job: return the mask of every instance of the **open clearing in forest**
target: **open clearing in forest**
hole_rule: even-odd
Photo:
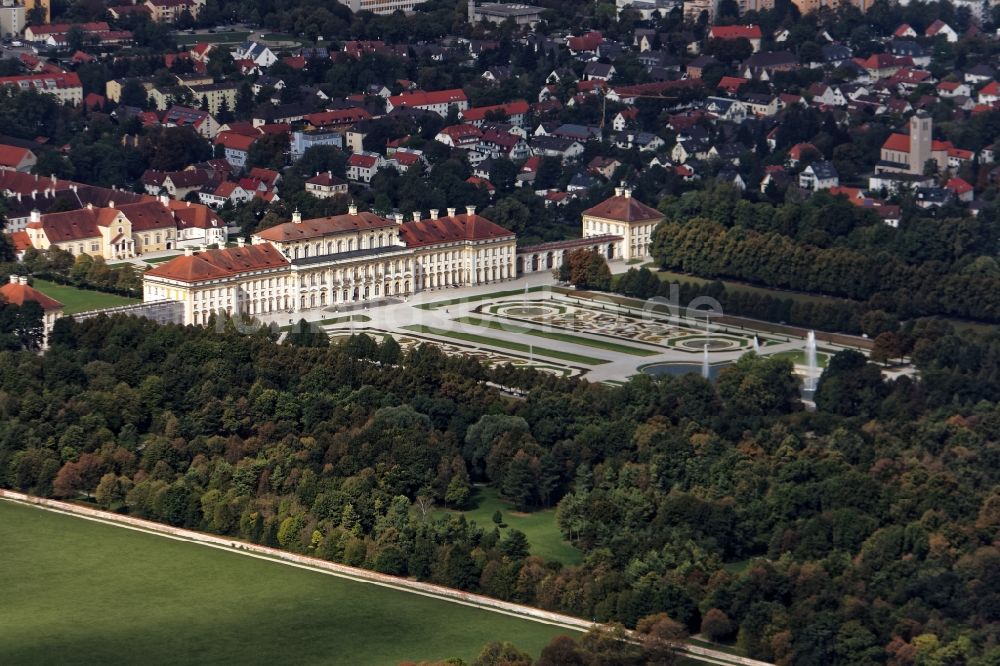
[[[527,513],[516,512],[512,505],[501,498],[495,488],[480,486],[475,486],[471,503],[476,507],[462,512],[441,510],[436,515],[443,515],[449,513],[463,513],[468,521],[474,521],[485,530],[490,531],[496,526],[492,519],[494,512],[500,511],[505,527],[499,528],[503,537],[511,528],[524,532],[529,542],[531,554],[550,560],[555,560],[567,565],[582,563],[583,553],[563,538],[558,526],[555,515],[555,509],[548,509]]]
[[[0,609],[0,664],[110,664],[140,661],[145,664],[183,663],[188,664],[342,664],[382,666],[406,660],[439,660],[455,656],[470,661],[489,640],[509,640],[536,656],[552,637],[568,630],[392,589],[348,580],[273,562],[16,504],[0,501],[0,585],[5,594]]]

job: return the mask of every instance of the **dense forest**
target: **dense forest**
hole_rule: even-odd
[[[765,202],[753,203],[741,198],[739,191],[729,185],[722,185],[661,200],[660,209],[668,219],[655,232],[651,252],[662,267],[682,270],[704,277],[733,278],[767,286],[819,293],[866,301],[869,309],[889,310],[903,319],[931,315],[944,315],[993,322],[1000,321],[1000,266],[997,262],[997,220],[991,216],[936,218],[914,215],[897,229],[881,223],[869,210],[851,205],[846,199],[820,194],[805,201],[787,201],[777,205]]]
[[[788,361],[747,356],[711,383],[693,375],[676,378],[639,377],[617,388],[504,367],[491,369],[425,345],[403,353],[393,341],[359,336],[332,345],[304,334],[278,345],[266,331],[254,336],[154,324],[127,317],[58,321],[48,354],[0,351],[0,469],[7,486],[45,496],[88,500],[112,510],[239,538],[605,621],[672,632],[699,631],[734,642],[748,654],[788,664],[997,664],[1000,550],[994,545],[1000,520],[1000,413],[997,407],[1000,336],[957,333],[938,321],[916,321],[903,327],[925,379],[884,382],[876,368],[852,351],[836,355],[819,383],[817,413],[803,411]],[[572,567],[531,556],[523,534],[433,515],[433,505],[461,505],[473,482],[491,483],[523,509],[555,505],[562,533],[585,553],[584,564]],[[525,399],[506,397],[485,382],[528,389]]]

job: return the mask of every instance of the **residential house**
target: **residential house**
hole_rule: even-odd
[[[536,136],[530,141],[530,146],[532,154],[538,156],[544,156],[557,157],[563,160],[573,159],[583,154],[584,150],[584,145],[578,140],[556,136]]]
[[[459,113],[469,108],[467,98],[462,88],[429,92],[405,92],[399,95],[391,96],[386,101],[386,111],[390,112],[398,108],[413,108],[433,111],[445,119],[450,111],[453,107]]]
[[[231,132],[220,132],[216,137],[214,142],[216,146],[223,146],[225,159],[237,170],[242,169],[246,164],[250,149],[260,135],[256,136],[248,136]]]
[[[601,81],[606,82],[611,80],[615,74],[615,70],[614,65],[595,62],[590,62],[585,66],[584,73],[584,79],[590,81]]]
[[[823,160],[810,163],[799,175],[799,187],[808,190],[816,191],[833,188],[839,186],[839,175],[831,162]]]
[[[161,119],[162,124],[168,126],[190,127],[201,136],[210,140],[215,138],[219,130],[219,124],[213,116],[207,111],[174,105],[164,113]]]
[[[318,198],[330,198],[339,195],[346,195],[348,192],[348,186],[347,182],[335,176],[330,171],[318,173],[313,177],[305,181],[305,191],[310,194]]]
[[[757,53],[760,50],[762,35],[761,29],[758,25],[753,24],[749,25],[712,26],[707,34],[709,39],[727,40],[744,39],[748,40],[752,48],[753,53]]]
[[[249,61],[259,68],[266,69],[278,61],[278,56],[265,44],[250,41],[252,42],[245,42],[234,49],[232,55],[235,60],[242,61]]]
[[[489,130],[481,135],[475,149],[478,153],[494,159],[503,158],[518,161],[525,159],[531,154],[531,150],[526,142],[520,137],[514,134],[500,132]]]
[[[362,184],[368,184],[378,171],[385,166],[385,160],[380,154],[366,151],[362,151],[351,154],[347,162],[347,177],[349,181]]]
[[[312,130],[296,130],[290,133],[290,153],[293,161],[297,160],[303,156],[308,149],[314,146],[320,146],[324,145],[339,148],[343,148],[343,135],[340,131],[321,129],[316,129]]]
[[[508,103],[490,106],[469,108],[460,112],[459,117],[465,123],[470,123],[478,127],[482,126],[486,122],[494,121],[498,119],[503,122],[507,122],[518,127],[524,127],[525,117],[529,110],[529,103],[525,100],[517,100]]]
[[[253,194],[247,191],[237,183],[229,181],[225,181],[218,184],[205,187],[199,193],[199,199],[202,204],[217,208],[229,203],[235,205],[248,202],[253,198]]]
[[[23,147],[19,147],[5,144],[0,144],[0,171],[13,171],[23,173],[29,173],[37,162],[37,157],[33,151]]]
[[[925,30],[925,36],[929,38],[935,38],[941,36],[945,38],[947,42],[954,43],[958,41],[958,36],[957,32],[942,20],[937,19]]]

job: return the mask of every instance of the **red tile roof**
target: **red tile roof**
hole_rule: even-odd
[[[887,138],[882,147],[883,150],[889,150],[898,152],[909,153],[910,149],[910,139],[909,135],[897,133],[893,133]]]
[[[463,89],[451,89],[430,92],[409,92],[394,96],[388,97],[389,104],[393,107],[405,106],[410,107],[420,107],[441,104],[450,104],[468,101]]]
[[[762,33],[760,27],[756,25],[741,26],[739,25],[732,25],[730,26],[713,26],[709,32],[709,38],[726,40],[744,38],[749,40],[762,38]]]
[[[349,214],[304,220],[298,223],[294,222],[288,222],[274,226],[255,234],[265,241],[282,242],[320,237],[331,234],[355,231],[364,231],[392,227],[395,223],[369,212],[361,212],[354,215]]]
[[[19,166],[21,163],[30,153],[28,149],[4,144],[0,144],[0,167],[4,167],[13,169]]]
[[[256,140],[257,137],[250,137],[230,132],[221,132],[215,139],[215,145],[222,145],[226,148],[245,152],[249,150],[252,145]]]
[[[277,268],[289,265],[288,260],[273,246],[267,243],[235,248],[218,249],[177,257],[145,272],[145,276],[158,277],[186,282],[195,282],[234,276],[247,272],[271,268]]]
[[[348,108],[309,114],[304,117],[307,122],[315,127],[320,127],[332,125],[350,124],[372,118],[371,114],[366,110],[362,108]]]
[[[440,217],[436,219],[423,219],[418,222],[412,221],[404,222],[400,228],[400,237],[408,247],[420,247],[442,243],[496,239],[509,236],[513,237],[514,233],[479,215],[460,214],[453,216]]]
[[[522,115],[528,112],[529,108],[529,103],[525,100],[517,100],[504,104],[471,108],[461,113],[462,119],[467,122],[475,122],[485,120],[488,114],[493,113],[500,113],[507,117],[518,115]]]
[[[0,287],[0,299],[15,305],[22,305],[26,302],[36,302],[41,306],[43,310],[62,310],[63,304],[47,296],[41,292],[26,284],[20,284],[8,283]]]
[[[663,219],[664,215],[655,209],[644,204],[631,196],[616,195],[583,212],[583,215],[626,222],[659,219]]]
[[[22,252],[32,247],[30,239],[26,231],[20,230],[21,231],[16,231],[10,234],[10,239],[14,246],[16,252]]]
[[[963,179],[958,177],[954,177],[949,180],[945,186],[947,189],[952,190],[955,194],[960,195],[969,192],[973,190],[973,186]]]

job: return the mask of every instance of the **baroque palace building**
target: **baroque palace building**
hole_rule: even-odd
[[[189,248],[184,255],[154,267],[144,274],[144,301],[174,300],[183,303],[185,324],[206,324],[215,313],[257,316],[335,307],[393,297],[405,297],[417,291],[452,286],[475,286],[515,278],[516,234],[476,214],[472,206],[462,214],[451,208],[444,217],[435,209],[426,220],[417,212],[407,221],[401,214],[389,219],[367,212],[359,212],[353,204],[346,215],[303,220],[297,212],[291,221],[264,230],[252,236],[249,246],[240,240],[237,247],[196,252]]]

